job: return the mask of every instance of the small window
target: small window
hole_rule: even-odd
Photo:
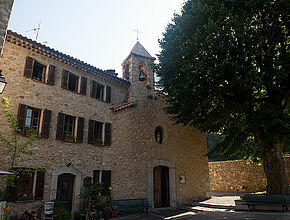
[[[32,75],[32,78],[40,81],[44,81],[45,75],[46,66],[41,64],[35,60],[34,63]]]
[[[92,120],[89,120],[89,124],[88,139],[88,143],[90,144],[99,145],[103,145],[103,123]]]
[[[94,125],[94,139],[98,139],[102,140],[102,133],[103,123],[97,122],[95,122]]]
[[[111,171],[109,170],[94,170],[93,173],[93,182],[95,183],[99,183],[97,182],[103,183],[104,189],[102,193],[100,194],[104,195],[108,195],[110,194],[111,186]]]
[[[97,84],[96,89],[96,97],[97,99],[104,100],[104,86],[100,84]]]
[[[80,78],[75,75],[71,73],[69,74],[68,83],[68,88],[69,90],[77,92],[78,90],[78,79]]]
[[[67,137],[74,137],[75,123],[75,117],[70,116],[66,115],[65,114],[64,129],[64,136]]]

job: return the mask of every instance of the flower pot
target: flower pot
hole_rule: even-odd
[[[113,217],[111,218],[116,218],[118,215],[118,210],[112,210],[111,216]]]
[[[103,146],[103,143],[101,142],[94,142],[94,145],[97,146]]]
[[[74,141],[75,143],[74,138],[74,137],[64,137],[64,141],[73,143]]]

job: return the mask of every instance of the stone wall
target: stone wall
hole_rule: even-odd
[[[5,39],[8,23],[10,16],[12,7],[14,0],[0,0],[0,55],[2,54],[2,50]]]
[[[213,191],[228,192],[252,192],[265,191],[267,182],[265,174],[262,165],[255,165],[249,161],[241,160],[232,160],[234,161],[209,162],[209,170],[211,190]],[[288,179],[290,179],[290,157],[285,157],[286,171],[287,171]]]

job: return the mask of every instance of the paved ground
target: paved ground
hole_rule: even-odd
[[[119,220],[162,220],[160,219],[169,220],[212,220],[210,219],[219,220],[225,219],[232,220],[290,220],[290,212],[285,213],[281,212],[258,212],[238,211],[234,211],[234,200],[239,198],[239,196],[214,196],[210,199],[199,203],[195,203],[192,207],[184,207],[176,209],[166,208],[154,209],[148,214],[141,213],[139,214],[132,214],[116,218]]]

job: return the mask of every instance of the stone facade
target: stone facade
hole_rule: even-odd
[[[14,0],[0,0],[0,56],[2,53],[3,45],[5,40],[6,32],[12,8],[12,7]]]
[[[249,161],[241,160],[232,160],[234,161],[209,162],[209,168],[211,191],[230,192],[254,192],[265,191],[267,183],[266,177],[262,166],[253,164]],[[284,160],[285,160],[286,170],[289,180],[290,178],[290,157],[285,157]]]
[[[49,201],[55,199],[59,175],[67,173],[74,175],[74,183],[72,205],[72,210],[78,210],[80,203],[79,195],[82,188],[85,177],[93,177],[94,170],[111,170],[112,199],[148,198],[150,203],[154,207],[154,186],[153,168],[157,166],[164,166],[169,168],[169,188],[170,206],[180,205],[195,200],[209,197],[208,161],[206,155],[206,142],[205,135],[193,128],[173,125],[163,110],[164,104],[162,95],[155,96],[154,83],[154,76],[149,64],[155,60],[150,57],[144,57],[131,52],[123,63],[123,67],[128,67],[129,81],[121,79],[112,74],[95,68],[63,54],[56,55],[53,50],[9,31],[0,64],[5,74],[8,84],[3,95],[11,99],[11,106],[16,116],[20,103],[43,111],[47,109],[52,111],[49,138],[40,138],[31,145],[33,156],[22,156],[19,162],[19,166],[33,168],[45,167],[45,180],[43,201]],[[84,139],[82,143],[72,143],[56,140],[57,132],[58,114],[60,112],[68,115],[84,118]],[[55,86],[23,76],[27,56],[31,57],[46,66],[52,65],[56,67]],[[88,143],[89,128],[89,119],[112,124],[112,146],[96,146]],[[86,77],[88,82],[86,96],[61,88],[63,68],[80,77]],[[106,102],[90,97],[92,79],[111,88],[111,102]],[[25,210],[40,205],[39,201],[18,203],[12,207],[16,210]],[[8,129],[5,117],[1,109],[0,119],[2,123],[0,129],[1,134],[9,135]],[[155,130],[156,126],[162,126],[163,140],[162,145],[155,140]],[[4,154],[0,159],[0,169],[8,169],[10,160]],[[146,82],[138,82],[141,65],[146,74]],[[112,107],[121,106],[125,103],[133,103],[130,107],[115,111]],[[180,183],[180,175],[185,175],[186,183]],[[27,137],[22,137],[23,141]]]

